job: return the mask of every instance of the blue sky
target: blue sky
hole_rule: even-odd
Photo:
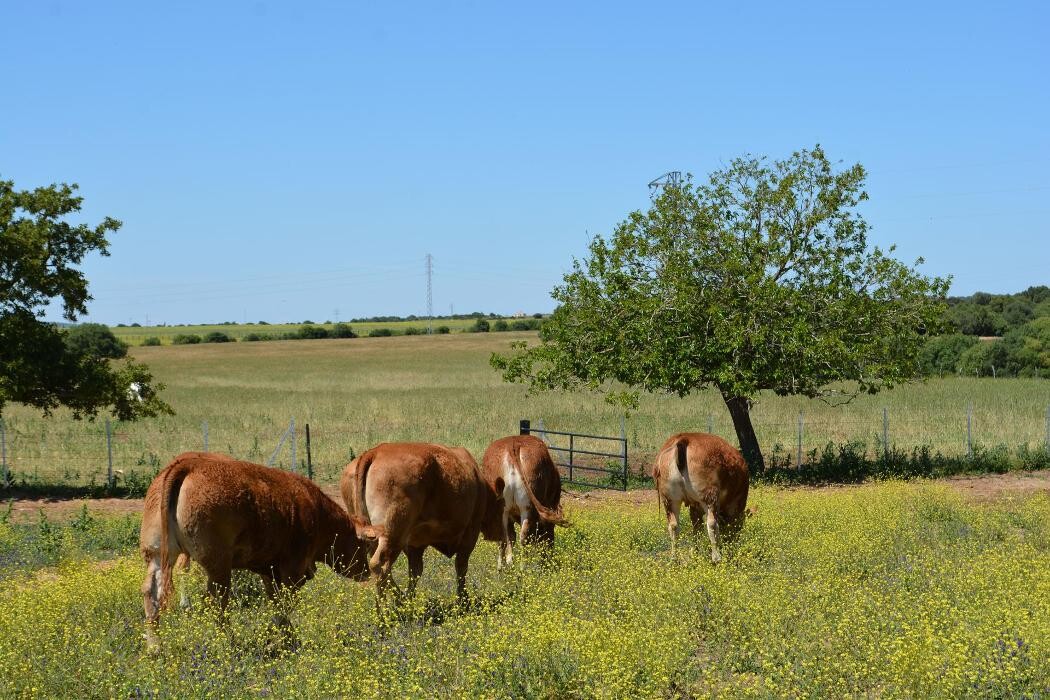
[[[866,215],[875,245],[897,244],[901,259],[926,258],[925,272],[954,275],[953,293],[1004,292],[1050,282],[1050,88],[1050,7],[1043,3],[640,3],[96,3],[4,1],[0,24],[0,58],[6,74],[0,97],[0,176],[26,188],[58,181],[78,182],[86,200],[82,219],[120,218],[125,227],[111,238],[113,255],[85,263],[94,296],[88,320],[110,323],[326,320],[380,314],[425,314],[424,255],[434,254],[434,311],[548,311],[548,292],[595,233],[608,233],[629,211],[648,205],[647,181],[671,168],[703,175],[745,152],[781,157],[819,142],[833,158],[862,163],[870,170]]]

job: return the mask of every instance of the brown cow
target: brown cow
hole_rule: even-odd
[[[391,570],[399,554],[404,550],[409,564],[408,594],[412,593],[422,572],[424,551],[429,545],[448,557],[455,556],[458,597],[465,598],[468,561],[481,533],[488,539],[500,539],[502,530],[502,482],[491,485],[484,479],[474,459],[467,450],[426,443],[383,443],[363,453],[346,467],[341,480],[341,490],[348,512],[372,525],[358,528],[360,535],[377,541],[369,565],[377,581],[377,595],[381,598],[391,579]]]
[[[172,591],[172,568],[176,559],[195,560],[207,574],[209,595],[217,596],[223,610],[228,601],[232,569],[245,569],[259,574],[271,599],[282,589],[294,591],[314,575],[317,562],[325,562],[340,574],[359,580],[368,579],[364,544],[357,535],[354,522],[337,503],[323,493],[314,483],[298,475],[210,453],[190,452],[179,455],[153,480],[146,495],[140,537],[140,549],[148,566],[142,589],[147,626],[147,642],[152,648],[157,644],[152,630]],[[289,624],[282,614],[276,621],[282,626]]]
[[[568,525],[562,514],[560,505],[561,477],[546,445],[540,438],[529,435],[516,435],[499,439],[491,443],[483,456],[482,465],[486,479],[494,485],[499,478],[504,482],[503,492],[504,506],[502,523],[506,536],[500,540],[499,567],[513,562],[511,543],[514,538],[514,523],[520,524],[519,545],[532,540],[553,544],[555,525]]]
[[[701,433],[680,433],[671,436],[664,444],[657,456],[653,471],[658,499],[666,513],[672,545],[672,556],[676,553],[680,507],[683,502],[689,506],[694,533],[699,533],[702,521],[706,521],[707,533],[712,545],[712,562],[717,563],[722,559],[719,547],[719,523],[734,529],[740,525],[744,517],[749,485],[749,473],[746,463],[738,450],[718,436]]]

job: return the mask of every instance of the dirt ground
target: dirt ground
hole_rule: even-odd
[[[18,498],[17,493],[13,499],[6,499],[0,507],[4,510],[11,504],[11,518],[13,522],[34,522],[42,510],[49,519],[59,521],[71,518],[86,504],[90,512],[116,515],[141,513],[143,503],[142,499],[105,498],[101,499],[29,498]],[[1022,496],[1038,492],[1050,493],[1050,469],[1041,471],[952,477],[938,481],[948,484],[970,498],[983,501],[1001,498]],[[565,502],[580,506],[612,501],[642,504],[655,502],[655,492],[650,489],[639,489],[625,492],[600,490],[586,492],[564,491]],[[337,501],[342,503],[337,484],[322,485],[323,490]],[[793,487],[803,489],[851,488],[847,485],[814,487]]]

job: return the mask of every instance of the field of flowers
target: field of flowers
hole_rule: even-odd
[[[370,584],[351,584],[325,569],[301,591],[293,606],[297,645],[292,651],[267,625],[272,611],[250,577],[242,577],[225,626],[199,601],[191,612],[173,611],[162,625],[162,651],[153,657],[144,653],[140,585],[144,567],[135,554],[129,520],[82,515],[69,523],[46,523],[47,537],[40,537],[39,527],[0,521],[0,692],[3,696],[78,697],[528,697],[1029,697],[1050,693],[1050,498],[1046,493],[981,502],[969,500],[947,486],[931,482],[886,482],[850,488],[790,490],[759,486],[750,501],[757,510],[721,565],[712,567],[703,548],[683,547],[679,561],[669,559],[667,533],[656,505],[609,501],[566,504],[575,526],[561,531],[551,562],[533,555],[498,573],[494,544],[481,543],[470,564],[471,603],[462,609],[454,603],[452,563],[431,552],[416,603],[378,617]],[[179,583],[200,592],[203,583],[193,574]]]

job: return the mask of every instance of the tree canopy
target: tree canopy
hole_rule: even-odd
[[[698,185],[690,176],[679,186],[665,186],[647,211],[632,211],[608,238],[594,237],[587,258],[578,261],[551,294],[560,304],[540,332],[541,343],[506,355],[494,354],[490,361],[508,381],[525,383],[535,390],[596,390],[629,407],[637,406],[639,391],[685,395],[709,387],[717,388],[728,405],[743,453],[753,468],[762,469],[762,454],[751,422],[750,408],[762,391],[843,400],[908,381],[918,375],[918,355],[927,334],[942,329],[948,280],[921,275],[914,266],[906,265],[867,241],[868,226],[856,208],[867,198],[861,164],[837,170],[819,146],[777,161],[751,156],[739,157]]]
[[[0,413],[7,402],[20,402],[48,413],[62,405],[71,408],[75,417],[93,416],[108,407],[117,418],[128,420],[172,411],[157,395],[164,385],[154,384],[147,366],[129,360],[113,365],[110,358],[124,355],[119,345],[98,344],[99,335],[94,329],[65,331],[40,318],[52,301],[60,302],[65,319],[72,321],[85,312],[89,296],[87,279],[78,267],[89,252],[108,255],[107,234],[120,229],[120,221],[107,217],[96,226],[69,223],[65,218],[79,210],[83,199],[75,194],[77,185],[60,184],[24,191],[15,190],[13,181],[0,180]],[[138,396],[129,391],[132,382],[139,384]]]

